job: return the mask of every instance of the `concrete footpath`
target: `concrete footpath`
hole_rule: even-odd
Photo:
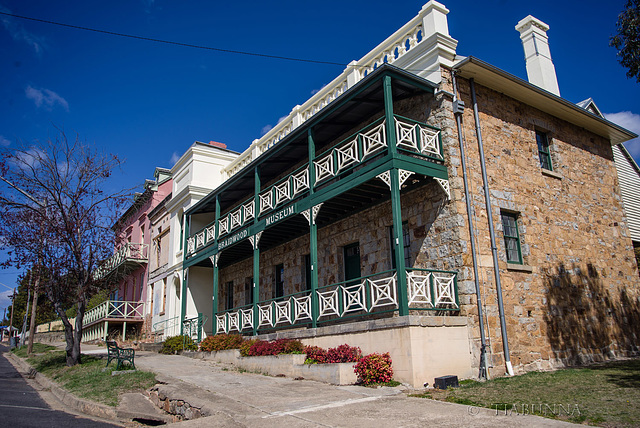
[[[402,387],[367,388],[358,386],[335,386],[307,380],[298,380],[237,371],[233,367],[209,361],[180,356],[170,356],[141,351],[136,353],[135,363],[138,368],[155,372],[159,383],[151,394],[151,401],[173,412],[197,418],[171,424],[177,427],[340,427],[404,426],[483,427],[503,426],[518,427],[567,427],[576,425],[530,415],[496,415],[496,411],[408,396]],[[106,348],[83,344],[82,351],[86,354],[106,353]],[[120,403],[120,411],[134,415],[139,406],[134,399],[128,409],[126,403]]]

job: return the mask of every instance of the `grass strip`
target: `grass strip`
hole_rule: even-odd
[[[640,359],[611,362],[584,368],[563,369],[552,372],[531,372],[520,376],[498,378],[485,382],[463,381],[459,388],[450,388],[444,391],[432,390],[414,396],[429,398],[467,405],[494,409],[498,415],[511,415],[532,414],[579,423],[610,427],[640,427],[640,382]]]
[[[105,360],[91,355],[82,355],[82,363],[71,367],[66,366],[65,352],[48,350],[48,352],[31,356],[27,360],[36,370],[53,380],[61,387],[79,397],[111,406],[117,406],[119,394],[131,392],[141,392],[156,384],[155,373],[138,370],[134,372],[120,374],[112,377],[112,372],[115,368],[115,361],[105,370]]]

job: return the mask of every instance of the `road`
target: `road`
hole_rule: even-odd
[[[95,420],[73,413],[62,411],[63,405],[56,400],[51,393],[42,390],[36,382],[23,378],[20,374],[7,359],[4,354],[10,351],[8,347],[0,343],[0,427],[9,427],[13,428],[32,427],[70,428],[77,427],[118,427],[122,425],[116,425]]]

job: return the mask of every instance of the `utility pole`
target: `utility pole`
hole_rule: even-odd
[[[34,286],[34,293],[32,305],[31,320],[29,331],[29,336],[27,352],[28,355],[32,354],[33,349],[33,345],[36,327],[36,311],[38,300],[40,276],[40,272],[35,273],[37,274]]]
[[[13,318],[15,302],[16,293],[16,289],[14,286],[12,299],[11,314],[9,332],[9,336],[11,342],[11,337],[13,337]]]
[[[30,306],[29,308],[31,297],[31,290],[32,272],[30,272],[30,278],[28,287],[28,291],[27,304],[26,311],[23,320],[21,335],[20,343],[20,347],[24,346],[24,341],[26,332],[26,328]]]

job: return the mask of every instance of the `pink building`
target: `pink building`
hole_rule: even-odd
[[[87,341],[99,339],[105,340],[115,334],[120,334],[123,339],[135,330],[139,333],[152,328],[145,323],[149,310],[145,305],[147,301],[147,284],[149,264],[151,235],[149,213],[164,200],[172,192],[172,178],[170,170],[157,167],[154,174],[155,180],[146,180],[143,193],[136,194],[132,204],[113,226],[116,238],[114,255],[100,268],[97,275],[108,276],[114,281],[114,287],[109,300],[86,313],[83,325],[83,340]]]

